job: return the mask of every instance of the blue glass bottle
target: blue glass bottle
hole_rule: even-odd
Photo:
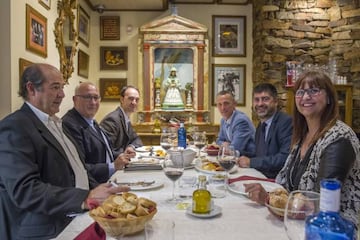
[[[305,239],[308,240],[352,240],[356,239],[356,233],[354,225],[352,222],[344,218],[339,214],[340,206],[340,200],[341,184],[339,180],[333,179],[325,179],[321,181],[320,192],[320,212],[312,216],[310,216],[306,219],[305,228]]]
[[[180,126],[178,130],[178,147],[181,147],[185,149],[186,147],[186,130],[184,126],[184,123],[180,123]]]

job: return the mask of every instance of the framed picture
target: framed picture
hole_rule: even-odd
[[[185,4],[210,4],[215,3],[215,0],[173,0],[174,3]]]
[[[213,105],[216,106],[216,97],[217,93],[223,90],[230,91],[234,96],[238,106],[245,106],[246,102],[246,65],[242,64],[237,65],[227,64],[212,64],[212,75],[213,79],[212,92]]]
[[[51,6],[51,0],[38,0],[39,3],[44,7],[49,10]]]
[[[47,57],[47,19],[37,11],[30,6],[31,5],[26,4],[26,49],[41,56],[45,58]]]
[[[246,16],[224,16],[212,15],[212,22],[213,30],[212,28],[213,36],[213,56],[218,57],[246,57]]]
[[[126,47],[100,47],[100,70],[127,70],[128,58],[128,48]]]
[[[21,81],[22,75],[25,69],[32,64],[34,63],[32,62],[22,58],[19,58],[19,90],[21,87]]]
[[[100,40],[120,40],[120,16],[100,16]]]
[[[78,37],[81,42],[87,46],[89,46],[90,34],[90,17],[80,5],[78,5]]]
[[[102,101],[119,101],[120,97],[120,91],[123,87],[127,85],[127,79],[121,78],[100,78],[100,95],[102,99]]]
[[[245,5],[249,4],[249,0],[217,0],[217,3],[220,4],[224,4],[239,5]]]
[[[84,52],[80,49],[79,48],[78,55],[78,75],[84,77],[84,78],[88,78],[89,66],[89,55]]]

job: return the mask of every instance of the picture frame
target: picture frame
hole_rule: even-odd
[[[128,68],[128,48],[126,47],[114,47],[110,46],[112,47],[100,47],[100,70],[127,70]]]
[[[47,57],[47,19],[37,11],[33,8],[30,5],[26,4],[26,49],[36,54],[45,58]]]
[[[175,2],[173,3],[184,4],[211,4],[215,3],[215,0],[172,0]]]
[[[41,5],[48,10],[50,10],[51,6],[51,0],[38,0],[38,1],[40,4]]]
[[[120,16],[100,16],[100,40],[120,40]]]
[[[123,87],[127,85],[127,79],[125,78],[100,78],[100,94],[102,101],[116,101],[118,102],[120,98],[120,92]]]
[[[25,69],[29,66],[33,64],[34,63],[30,61],[23,58],[19,58],[19,90],[21,87],[21,81],[22,75]]]
[[[85,78],[88,78],[89,68],[89,55],[80,49],[78,51],[78,75]]]
[[[230,16],[212,15],[212,21],[213,45],[213,50],[212,52],[214,57],[246,57],[246,16]]]
[[[213,77],[212,86],[212,93],[213,105],[216,106],[216,96],[220,91],[224,90],[231,91],[233,94],[237,103],[237,106],[246,106],[246,64],[212,64],[212,79]]]
[[[220,4],[238,5],[245,5],[249,4],[249,0],[217,0],[217,3]]]
[[[89,46],[90,36],[90,17],[88,13],[80,6],[82,5],[78,5],[78,38],[80,41],[81,42],[88,47]]]

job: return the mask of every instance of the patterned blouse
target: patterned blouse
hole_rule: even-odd
[[[344,181],[342,182],[341,197],[341,203],[340,210],[342,215],[357,225],[358,223],[358,218],[360,211],[360,145],[359,140],[351,128],[341,121],[338,120],[334,126],[327,131],[323,137],[313,144],[312,151],[307,153],[308,157],[308,162],[300,179],[298,186],[298,190],[306,190],[319,192],[318,179],[321,157],[326,150],[329,144],[333,143],[339,139],[347,139],[351,144],[355,154],[356,158],[353,165]],[[286,189],[291,190],[291,184],[288,180],[292,170],[290,166],[293,166],[292,161],[296,161],[298,150],[301,147],[298,143],[292,150],[286,161],[286,162],[283,168],[276,177],[276,182],[284,186]],[[339,161],[343,161],[340,158]]]

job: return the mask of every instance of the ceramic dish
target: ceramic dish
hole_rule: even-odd
[[[193,217],[202,218],[211,218],[217,216],[222,213],[222,208],[218,206],[215,205],[212,210],[208,213],[207,214],[203,214],[193,213],[192,210],[192,206],[188,207],[186,211],[187,214],[193,216]]]

